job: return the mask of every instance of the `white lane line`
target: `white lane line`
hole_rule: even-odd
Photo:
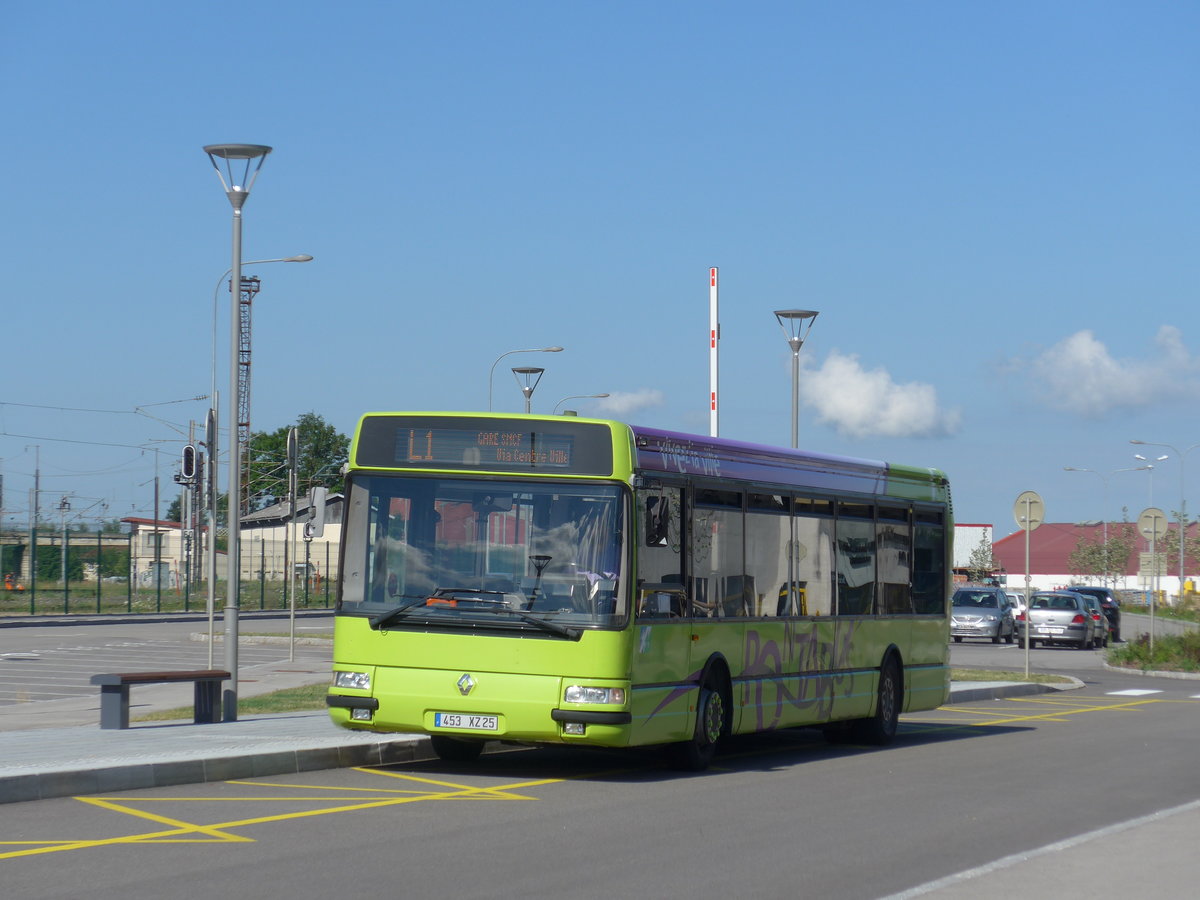
[[[979,867],[973,868],[884,897],[878,900],[910,900],[943,888],[959,884],[1049,854],[1063,851],[1099,838],[1103,838],[1164,819],[1175,815],[1200,809],[1200,800],[1192,802],[1118,823],[1024,852],[1010,855]]]

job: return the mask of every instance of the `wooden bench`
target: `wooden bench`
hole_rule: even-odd
[[[92,675],[91,683],[101,687],[101,715],[100,728],[105,729],[129,729],[129,690],[131,685],[140,684],[193,682],[194,686],[194,724],[216,723],[219,719],[221,704],[221,683],[231,677],[230,672],[223,670],[197,670],[191,671],[140,672]]]

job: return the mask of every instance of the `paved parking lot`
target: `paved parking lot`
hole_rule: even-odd
[[[42,626],[0,627],[0,730],[36,726],[44,719],[57,725],[97,723],[99,689],[89,682],[95,673],[209,668],[208,621],[196,618],[187,621],[153,621],[127,620],[97,624],[50,624]],[[315,683],[327,679],[331,660],[331,643],[311,636],[327,636],[332,628],[331,616],[297,618],[295,646],[289,640],[290,624],[286,618],[244,619],[239,623],[239,693],[246,696],[296,684]],[[154,685],[134,691],[135,713],[191,703],[191,685]],[[223,627],[218,620],[212,654],[213,667],[222,668],[224,660]]]

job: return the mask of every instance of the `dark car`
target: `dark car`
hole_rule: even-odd
[[[962,586],[955,591],[952,598],[951,635],[956,643],[968,637],[978,637],[990,639],[994,643],[999,643],[1002,639],[1011,644],[1015,638],[1016,628],[1013,607],[1005,591],[998,587],[976,586]]]
[[[1110,626],[1098,599],[1092,594],[1075,591],[1089,606],[1095,627],[1095,632],[1092,646],[1096,649],[1107,647],[1110,641]]]
[[[1092,586],[1077,585],[1069,586],[1067,590],[1096,597],[1099,601],[1109,625],[1109,636],[1112,641],[1117,642],[1121,640],[1121,629],[1120,625],[1121,611],[1119,600],[1115,592],[1109,588]]]

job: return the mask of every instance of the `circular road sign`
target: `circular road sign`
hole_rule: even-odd
[[[1044,517],[1044,502],[1038,493],[1033,491],[1024,491],[1018,497],[1013,508],[1013,515],[1019,528],[1026,531],[1033,531],[1042,524]]]
[[[1146,508],[1139,516],[1137,526],[1140,533],[1149,540],[1155,540],[1166,535],[1167,531],[1167,521],[1166,516],[1160,508]]]

